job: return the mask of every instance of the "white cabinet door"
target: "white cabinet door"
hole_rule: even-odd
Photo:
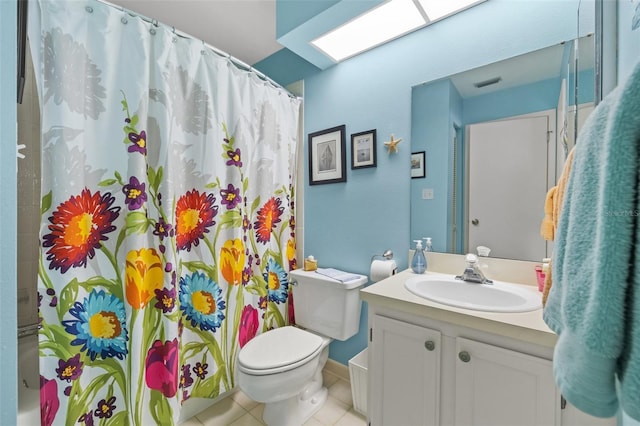
[[[545,426],[558,425],[560,421],[560,398],[555,386],[552,369],[552,361],[478,342],[462,338],[456,338],[456,360],[455,421],[456,425],[527,426]]]
[[[441,332],[384,317],[375,314],[373,324],[373,333],[370,345],[372,356],[369,371],[371,383],[368,409],[369,419],[372,426],[393,425],[439,425]]]

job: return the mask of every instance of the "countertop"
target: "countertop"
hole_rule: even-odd
[[[498,313],[470,310],[446,305],[431,301],[413,294],[404,287],[404,282],[408,279],[417,275],[408,269],[360,290],[361,299],[372,305],[376,305],[381,307],[474,329],[517,339],[550,347],[555,345],[558,336],[544,323],[542,317],[542,309],[528,312],[516,313]],[[537,287],[521,284],[516,284],[536,291]],[[424,274],[443,274],[438,272],[428,272]]]

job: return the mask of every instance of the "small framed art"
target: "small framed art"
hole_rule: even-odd
[[[308,134],[309,164],[309,185],[325,184],[341,182],[346,182],[346,167],[345,160],[346,158],[345,125],[342,125]]]
[[[354,169],[372,167],[376,167],[376,130],[374,129],[363,132],[351,134],[351,153],[352,163],[351,168]]]
[[[425,150],[420,152],[415,152],[411,154],[411,178],[425,178],[426,174],[425,163]]]

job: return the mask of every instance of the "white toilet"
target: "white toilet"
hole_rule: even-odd
[[[293,286],[293,301],[297,326],[281,327],[256,336],[241,349],[238,356],[237,378],[240,389],[253,400],[265,403],[263,419],[270,426],[300,426],[322,407],[327,398],[327,389],[322,386],[322,370],[328,358],[328,346],[332,339],[345,340],[358,333],[361,308],[359,289],[367,283],[367,276],[359,275],[357,279],[343,283],[312,271],[294,270],[289,273]]]

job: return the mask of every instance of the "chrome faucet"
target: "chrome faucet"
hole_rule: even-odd
[[[491,280],[486,278],[480,269],[478,262],[478,257],[472,253],[468,253],[465,258],[467,265],[462,275],[459,275],[454,278],[469,282],[483,284],[491,284],[494,282]]]

